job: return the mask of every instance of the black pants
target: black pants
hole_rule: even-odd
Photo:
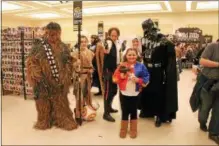
[[[131,120],[136,120],[137,118],[137,112],[138,100],[138,96],[128,96],[122,95],[120,92],[120,101],[122,112],[122,120],[129,120],[129,115],[131,118]]]
[[[95,69],[95,71],[93,73],[93,81],[92,86],[97,87],[98,87],[100,92],[101,92],[101,89],[99,77],[97,69]]]
[[[114,98],[114,97],[117,93],[117,84],[113,83],[112,78],[113,73],[109,71],[106,71],[104,74],[104,83],[105,87],[104,100],[104,114],[109,114],[111,109],[112,109],[112,102]]]

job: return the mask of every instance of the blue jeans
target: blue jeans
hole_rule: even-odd
[[[200,95],[201,101],[201,103],[198,114],[198,119],[200,124],[206,124],[207,122],[208,117],[211,109],[212,109],[212,113],[211,118],[209,125],[209,132],[210,134],[219,135],[219,97],[214,97],[209,94],[203,87],[201,91],[201,97]]]

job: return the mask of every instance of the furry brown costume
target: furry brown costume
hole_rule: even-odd
[[[36,129],[46,129],[50,128],[54,125],[60,128],[67,130],[72,130],[78,127],[73,118],[73,114],[69,106],[69,102],[68,101],[67,96],[71,82],[72,70],[73,70],[72,65],[72,58],[68,49],[65,44],[61,42],[60,36],[61,32],[61,27],[56,23],[51,22],[47,26],[46,38],[42,40],[36,40],[34,44],[33,49],[27,59],[27,78],[28,82],[32,85],[34,92],[37,112],[38,114],[37,122],[35,126]],[[54,78],[54,73],[52,69],[51,62],[49,61],[48,54],[45,50],[45,45],[48,45],[51,51],[52,57],[50,58],[54,58],[54,63],[58,72]],[[45,44],[41,43],[45,41]]]

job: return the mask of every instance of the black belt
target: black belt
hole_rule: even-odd
[[[146,66],[150,68],[158,68],[162,67],[162,64],[160,63],[146,63]]]

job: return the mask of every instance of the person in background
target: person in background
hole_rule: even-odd
[[[146,87],[149,82],[149,74],[146,67],[141,63],[137,62],[137,60],[138,54],[137,49],[129,48],[124,56],[124,62],[121,63],[117,68],[113,76],[113,82],[117,83],[119,87],[120,91],[120,101],[122,112],[122,120],[121,122],[120,137],[125,139],[127,132],[129,120],[129,115],[130,117],[130,137],[132,138],[136,138],[137,136],[137,113],[138,95],[140,92],[142,87]]]
[[[140,40],[139,42],[138,38],[134,38],[134,40],[133,38],[131,44],[132,42],[132,48],[137,50],[138,54],[137,56],[137,60],[138,62],[142,62],[142,56],[141,55],[142,51],[140,47],[141,47],[140,44]],[[123,58],[124,58],[125,55],[128,48],[124,50],[122,54]]]
[[[202,48],[197,52],[197,54],[193,60],[193,66],[192,70],[195,75],[198,75],[201,71],[201,65],[199,63],[201,56],[207,45],[208,44],[202,44]]]
[[[198,114],[198,118],[200,125],[200,129],[203,131],[209,132],[209,138],[219,144],[219,95],[217,94],[213,96],[210,92],[211,88],[214,84],[216,82],[219,80],[219,42],[216,42],[209,44],[204,51],[201,56],[200,63],[203,67],[202,71],[201,72],[201,79],[204,80],[200,95],[201,104],[199,110]],[[209,113],[212,108],[212,110],[211,119],[209,124],[209,128],[206,126],[209,114]]]
[[[199,62],[201,55],[206,47],[208,45],[206,44],[202,44],[202,48],[198,51],[196,56],[195,56],[194,60],[193,64],[194,62],[194,65],[199,65]]]
[[[126,49],[127,41],[128,40],[124,40],[122,44],[121,49],[122,52]]]
[[[186,59],[188,62],[192,62],[194,54],[192,47],[192,45],[188,45],[187,48],[186,54],[185,57],[186,55]]]
[[[91,35],[91,38],[90,38],[90,47],[89,48],[91,51],[95,52],[95,49],[96,49],[96,45],[98,41],[100,41],[99,38],[97,35]],[[97,41],[98,40],[98,41]]]
[[[179,68],[179,73],[183,72],[182,71],[182,60],[181,62],[182,52],[180,47],[180,43],[177,43],[175,47],[176,54],[176,58]]]
[[[105,90],[104,93],[104,110],[103,119],[110,122],[115,122],[115,119],[109,114],[112,113],[116,113],[119,111],[117,110],[112,108],[112,104],[114,97],[117,93],[117,86],[112,80],[112,76],[117,67],[120,63],[120,50],[121,48],[118,42],[118,37],[120,36],[120,32],[118,28],[114,27],[113,27],[108,30],[109,38],[107,38],[105,45],[104,66],[103,64],[104,83]]]

